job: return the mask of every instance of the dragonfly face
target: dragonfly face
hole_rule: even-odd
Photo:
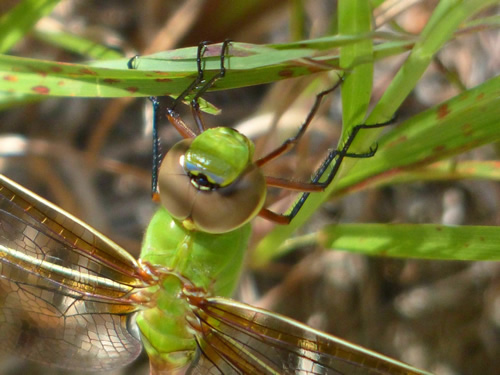
[[[159,171],[158,188],[162,204],[175,218],[191,229],[211,233],[223,233],[237,229],[255,217],[264,205],[266,194],[266,183],[263,173],[253,162],[253,143],[235,130],[228,128],[215,128],[206,130],[195,138],[183,140],[170,149],[165,156]]]

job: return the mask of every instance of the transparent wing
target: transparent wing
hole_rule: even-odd
[[[133,314],[138,309],[130,295],[137,289],[145,286],[140,276],[140,268],[132,256],[111,241],[82,222],[0,174],[0,350],[15,352],[27,358],[50,365],[84,370],[102,370],[125,365],[137,357],[143,347],[134,330]]]
[[[286,317],[231,300],[222,298],[212,298],[204,299],[199,298],[190,301],[197,304],[193,309],[198,321],[193,327],[200,332],[199,339],[199,356],[189,369],[188,374],[196,375],[263,374],[294,374],[315,375],[332,374],[365,375],[369,374],[404,375],[430,374],[428,373],[316,330]]]

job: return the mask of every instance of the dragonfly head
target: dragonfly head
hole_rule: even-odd
[[[256,216],[264,204],[266,195],[265,177],[259,168],[252,163],[254,145],[247,138],[232,128],[210,128],[193,139],[186,139],[179,142],[168,151],[160,167],[158,185],[161,202],[173,217],[181,221],[187,229],[204,231],[210,233],[224,233],[239,228]]]

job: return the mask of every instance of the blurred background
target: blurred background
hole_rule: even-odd
[[[343,338],[441,375],[476,374],[497,374],[500,367],[500,265],[492,262],[444,262],[377,258],[307,247],[302,248],[258,271],[248,269],[243,276],[237,299],[276,311]],[[151,107],[146,99],[63,99],[46,100],[0,111],[0,172],[62,207],[101,231],[135,255],[139,254],[142,234],[157,206],[151,200]],[[329,34],[336,24],[336,0],[246,0],[125,1],[65,0],[58,5],[53,13],[36,24],[37,30],[64,30],[115,49],[128,57],[186,46],[195,46],[201,41],[220,42],[227,38],[240,42],[261,44],[313,38]],[[495,225],[500,223],[500,188],[495,182],[475,180],[404,184],[358,193],[327,203],[299,234],[307,233],[334,222],[378,222]],[[310,110],[315,93],[303,90],[317,75],[268,85],[207,94],[205,98],[223,110],[219,116],[204,116],[210,126],[236,126],[256,141],[258,153],[263,153],[295,131]],[[462,85],[471,87],[500,72],[500,32],[487,30],[475,34],[460,36],[441,51],[412,95],[405,102],[397,115],[402,120],[459,93]],[[316,117],[311,130],[297,150],[266,170],[267,174],[306,180],[329,147],[335,147],[341,130],[339,91],[328,98]],[[408,32],[419,34],[438,1],[386,1],[398,6],[380,7],[374,15],[374,23],[379,26],[394,21]],[[42,41],[34,32],[9,52],[19,56],[69,62],[87,61],[86,56],[71,54]],[[77,374],[71,371],[43,367],[6,354],[0,354],[0,375],[27,374]],[[379,98],[406,56],[398,56],[376,65],[373,102]],[[499,147],[490,145],[459,156],[467,159],[498,160]],[[148,374],[148,360],[144,355],[129,367],[116,370],[113,374]],[[160,129],[163,151],[167,149],[181,137],[165,122]],[[255,225],[254,242],[270,230],[270,224],[257,219]],[[7,12],[18,1],[4,0],[0,3],[0,13]],[[183,108],[184,119],[190,120],[189,110]]]

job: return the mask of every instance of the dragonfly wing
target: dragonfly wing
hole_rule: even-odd
[[[199,320],[197,330],[201,332],[199,342],[199,358],[191,367],[189,374],[197,375],[206,374],[216,375],[243,374],[288,374],[321,375],[325,374],[372,375],[416,375],[431,374],[313,329],[289,318],[231,300],[222,298],[208,298],[199,303],[193,310]]]
[[[46,364],[77,369],[100,370],[126,365],[140,354],[142,346],[134,329],[133,315],[138,308],[130,297],[135,290],[145,286],[139,275],[140,267],[127,252],[93,229],[67,213],[6,178],[0,175],[0,338],[0,349],[17,353],[26,357]]]
[[[3,279],[0,282],[0,337],[2,337],[0,348],[5,351],[14,352],[29,359],[46,364],[76,369],[101,370],[123,366],[137,357],[141,351],[141,343],[127,328],[129,316],[125,316],[92,312],[93,308],[88,308],[89,302],[83,299],[78,293],[58,292],[59,285],[43,280],[38,280],[19,282],[10,282]],[[47,286],[49,290],[42,290],[43,286]],[[96,306],[100,302],[91,302]],[[4,264],[1,271],[4,272]]]

